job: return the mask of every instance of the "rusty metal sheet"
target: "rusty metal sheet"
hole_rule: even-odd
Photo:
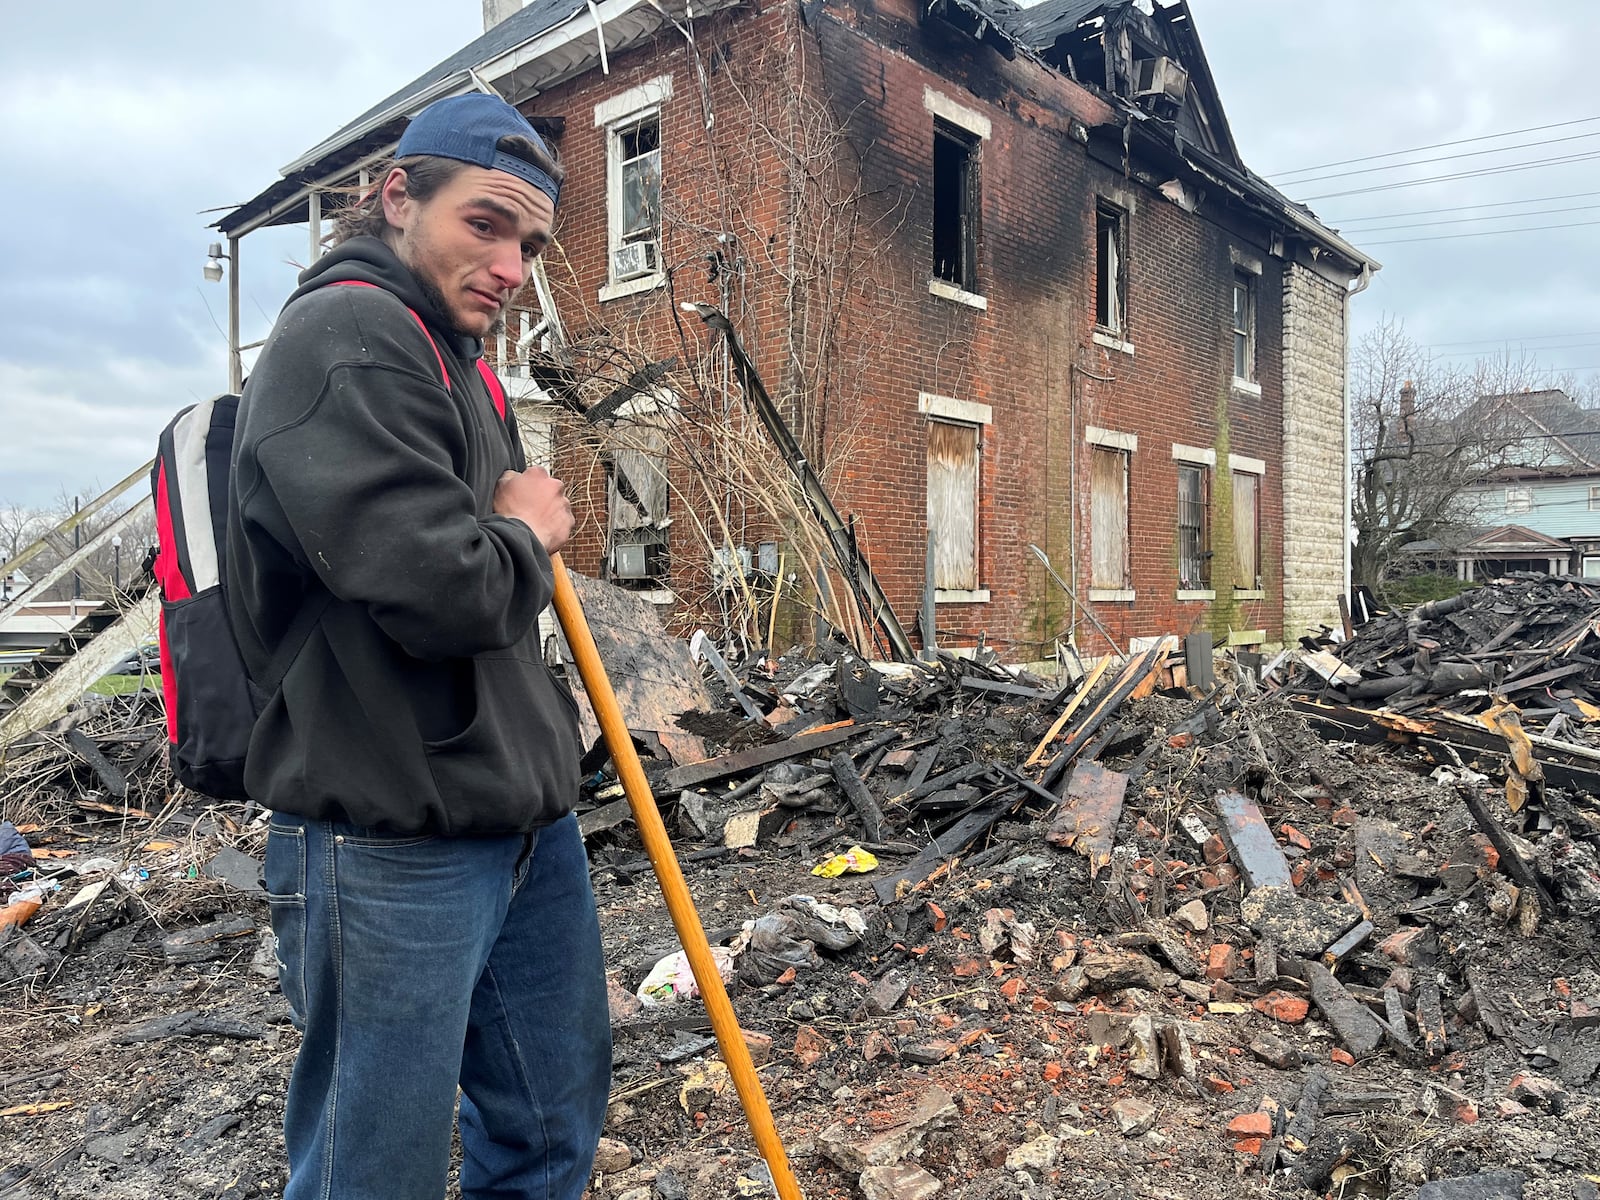
[[[1292,890],[1291,872],[1287,861],[1255,803],[1241,794],[1231,792],[1218,795],[1217,808],[1223,822],[1222,835],[1236,864],[1251,887],[1277,886]]]
[[[1089,860],[1092,875],[1110,862],[1128,779],[1127,775],[1106,769],[1096,762],[1077,764],[1069,780],[1066,794],[1045,837],[1052,844],[1077,850]]]

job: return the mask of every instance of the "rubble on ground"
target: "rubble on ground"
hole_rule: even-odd
[[[1587,1197],[1600,1177],[1599,821],[1580,753],[1587,745],[1582,670],[1510,694],[1490,692],[1585,659],[1593,630],[1564,642],[1587,599],[1565,581],[1511,581],[1506,592],[1417,620],[1383,616],[1344,645],[1307,648],[1366,678],[1436,679],[1440,664],[1516,648],[1483,696],[1420,689],[1362,709],[1315,670],[1212,657],[1202,639],[1187,656],[1173,638],[1059,683],[1002,666],[990,652],[922,664],[865,663],[838,646],[771,661],[726,655],[730,682],[708,665],[701,705],[663,739],[656,713],[639,735],[651,781],[805,1194],[912,1200],[935,1197],[1335,1195]],[[0,1051],[0,1196],[273,1195],[282,1182],[277,1124],[296,1037],[276,989],[255,862],[265,839],[263,813],[172,792],[158,753],[129,768],[156,701],[78,715],[76,726],[128,780],[124,798],[59,729],[5,761],[0,803],[37,855],[19,883],[50,886],[31,920],[0,932]],[[701,1006],[673,969],[679,947],[604,751],[589,756],[582,812],[612,980],[615,1087],[592,1197],[632,1200],[771,1194]],[[1527,754],[1507,730],[1512,711],[1545,732]],[[684,762],[678,733],[704,741],[709,758]],[[1514,601],[1513,634],[1489,620]]]

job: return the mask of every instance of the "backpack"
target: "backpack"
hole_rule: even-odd
[[[151,475],[158,541],[151,567],[161,598],[159,638],[170,768],[180,783],[202,794],[225,800],[248,801],[243,780],[246,754],[256,716],[275,692],[332,598],[326,592],[300,609],[285,632],[263,678],[251,679],[233,634],[224,586],[227,517],[238,394],[223,394],[181,410],[162,431]],[[480,357],[477,367],[502,422],[507,419],[506,395],[492,368]],[[419,314],[408,308],[432,346],[447,390],[451,380],[441,352]],[[354,280],[328,286],[375,286]]]

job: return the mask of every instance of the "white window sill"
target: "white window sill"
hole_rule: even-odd
[[[1266,640],[1266,631],[1262,629],[1253,630],[1229,631],[1227,642],[1228,646],[1247,646],[1264,644]]]
[[[1216,597],[1216,591],[1207,589],[1178,589],[1175,597],[1177,601],[1214,601]]]
[[[1089,598],[1091,602],[1134,602],[1136,598],[1136,592],[1132,589],[1114,589],[1093,588],[1089,589]]]
[[[988,301],[984,296],[969,292],[955,285],[941,279],[930,279],[928,289],[930,294],[977,309],[987,311]]]
[[[603,285],[598,292],[598,301],[605,302],[661,288],[665,281],[664,273],[657,272],[652,274],[620,282]]]
[[[934,595],[935,603],[966,604],[988,603],[991,599],[991,593],[988,588],[981,589],[936,589]]]
[[[1096,329],[1092,334],[1092,338],[1095,344],[1132,356],[1136,353],[1134,345],[1100,329]]]
[[[1254,382],[1237,377],[1234,377],[1231,382],[1231,388],[1233,392],[1242,394],[1257,398],[1262,397],[1262,387],[1258,382]]]
[[[1235,588],[1233,592],[1233,597],[1238,600],[1262,600],[1266,598],[1266,594],[1264,589],[1243,589]]]

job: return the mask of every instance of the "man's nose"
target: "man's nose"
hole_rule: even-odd
[[[520,242],[500,244],[490,265],[492,275],[503,290],[510,292],[518,291],[526,283],[527,275],[526,265],[523,259]]]

